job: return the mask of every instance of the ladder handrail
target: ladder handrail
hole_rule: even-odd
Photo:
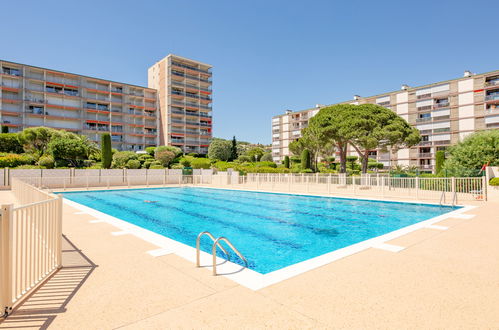
[[[444,203],[446,202],[445,191],[446,190],[442,190],[442,192],[439,203],[440,205],[444,204],[442,202],[442,198]]]
[[[208,231],[203,231],[205,232],[201,232],[197,237],[196,242],[196,266],[199,267],[200,267],[200,240],[203,235],[206,235],[211,238],[213,242],[216,242],[216,240],[214,236]],[[218,243],[217,242],[218,245],[221,249],[227,256],[228,260],[230,259],[230,256],[225,248]]]
[[[226,242],[233,251],[244,261],[245,265],[245,267],[248,267],[248,263],[246,259],[239,251],[227,238],[222,236],[222,237],[217,238],[213,244],[212,248],[213,266],[213,275],[217,275],[216,268],[217,263],[216,262],[216,250],[217,246],[222,246],[218,243],[222,241]]]

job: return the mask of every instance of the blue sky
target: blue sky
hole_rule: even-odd
[[[367,96],[399,89],[403,83],[413,86],[460,77],[465,69],[479,73],[499,69],[499,45],[497,41],[499,2],[495,1],[278,1],[205,1],[87,1],[16,1],[2,2],[0,59],[8,60],[140,85],[147,85],[147,68],[169,52],[213,64],[214,112],[214,136],[230,138],[235,134],[239,139],[254,142],[271,143],[271,116],[283,113],[285,109],[299,110],[319,104],[328,104],[348,100],[355,94]]]

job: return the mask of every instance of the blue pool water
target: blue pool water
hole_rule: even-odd
[[[185,187],[75,192],[65,192],[63,197],[194,247],[197,235],[202,231],[210,231],[215,237],[222,236],[228,237],[247,259],[251,269],[263,274],[363,241],[454,210],[458,207],[348,199],[254,192]],[[204,251],[211,252],[211,241],[206,236],[200,245]],[[239,262],[237,256],[231,254],[231,261]],[[146,200],[156,202],[147,204]]]

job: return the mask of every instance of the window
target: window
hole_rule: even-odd
[[[3,66],[2,71],[5,74],[16,76],[20,76],[20,71],[21,70],[12,68],[4,67]]]

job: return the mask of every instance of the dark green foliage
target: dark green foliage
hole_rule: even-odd
[[[237,145],[237,141],[235,136],[233,136],[231,148],[231,154],[229,160],[229,161],[233,161],[237,159],[238,157]]]
[[[18,137],[19,137],[17,133],[4,133],[0,134],[0,152],[15,153],[19,154],[23,152],[23,148],[21,143],[20,142]]]
[[[180,164],[184,167],[190,167],[191,165],[191,161],[189,161],[189,159],[184,158],[180,160]]]
[[[105,133],[101,135],[101,156],[102,168],[107,169],[111,168],[112,160],[112,152],[111,137],[109,133]]]
[[[134,152],[130,151],[119,151],[114,153],[113,158],[112,164],[112,168],[125,168],[128,161],[134,159],[138,159],[138,155]]]
[[[440,150],[436,152],[435,157],[435,173],[438,174],[442,171],[445,160],[445,152],[446,151]]]
[[[57,137],[52,139],[48,145],[48,149],[52,155],[54,159],[59,159],[66,160],[70,164],[75,167],[80,166],[80,165],[84,159],[87,159],[87,148],[85,143],[80,138]]]
[[[311,165],[311,162],[310,153],[308,149],[304,149],[301,154],[301,167],[303,170],[308,169],[310,169]]]
[[[150,155],[153,157],[154,157],[154,155],[156,147],[146,147],[145,151]]]
[[[211,167],[211,163],[210,159],[204,158],[196,158],[192,160],[191,161],[191,167],[195,169],[208,169]]]
[[[131,169],[139,169],[141,166],[141,164],[139,160],[137,159],[130,159],[126,164],[126,168]]]
[[[289,156],[285,156],[284,161],[284,167],[286,168],[290,168],[290,160]]]
[[[462,141],[449,149],[449,157],[445,162],[443,168],[449,176],[477,176],[482,166],[487,163],[491,166],[499,166],[499,131],[498,129],[476,132],[468,136]]]
[[[1,129],[1,133],[9,133],[9,127],[7,126],[2,126]]]
[[[492,178],[489,182],[490,185],[493,186],[499,186],[499,177],[494,177],[496,178]]]
[[[50,155],[45,155],[41,157],[40,157],[38,161],[38,165],[44,167],[48,169],[50,169],[54,168],[55,164],[55,162],[54,158]]]

